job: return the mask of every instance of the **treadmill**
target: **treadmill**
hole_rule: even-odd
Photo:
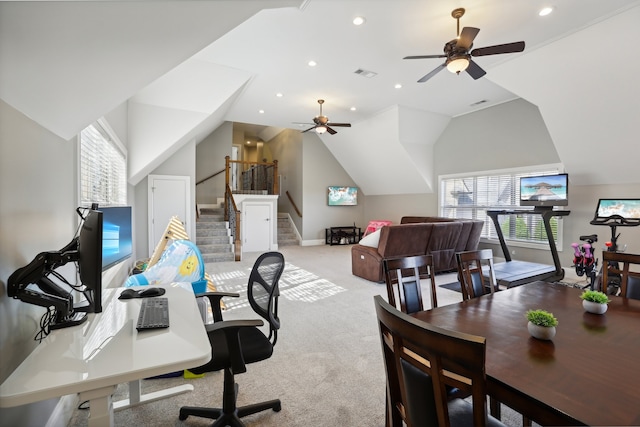
[[[494,264],[494,270],[497,283],[499,286],[509,288],[536,281],[548,281],[552,282],[562,280],[565,275],[565,270],[561,266],[550,223],[551,218],[555,216],[562,217],[570,215],[570,211],[566,210],[554,210],[552,206],[538,206],[531,210],[488,210],[487,215],[492,219],[499,239],[505,262],[497,263]],[[545,228],[553,261],[553,265],[544,264],[515,260],[512,259],[497,217],[502,215],[541,215]]]

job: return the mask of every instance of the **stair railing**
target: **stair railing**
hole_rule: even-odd
[[[237,209],[230,186],[226,184],[225,197],[225,207],[224,211],[225,221],[228,221],[230,230],[231,230],[232,240],[234,243],[234,253],[235,261],[241,261],[241,239],[240,232],[241,212]]]
[[[295,211],[300,218],[302,218],[302,214],[293,200],[292,197],[288,191],[287,189],[286,194],[289,200]]]

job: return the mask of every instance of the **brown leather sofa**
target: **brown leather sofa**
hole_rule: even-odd
[[[352,262],[352,274],[371,281],[380,282],[384,281],[384,275],[382,261],[386,258],[427,254],[433,255],[434,267],[435,272],[452,271],[456,269],[455,252],[477,250],[483,225],[482,221],[476,220],[409,216],[401,218],[401,224],[381,227],[379,243],[377,248],[356,244],[351,248]]]

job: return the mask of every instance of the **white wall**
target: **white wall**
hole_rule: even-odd
[[[40,252],[59,249],[72,240],[77,222],[75,210],[76,204],[76,144],[72,141],[64,141],[0,100],[0,193],[0,361],[0,382],[4,380],[38,344],[33,340],[45,309],[7,297],[7,280],[11,273],[29,263]],[[2,425],[21,426],[44,425],[58,399],[53,399],[25,407],[2,409]]]
[[[229,122],[225,122],[196,146],[196,182],[204,179],[225,168],[225,156],[231,156],[231,147],[233,127],[233,123]],[[214,204],[218,198],[224,197],[225,189],[225,173],[222,173],[196,186],[196,199],[198,203],[210,204]]]
[[[325,235],[325,228],[336,226],[349,226],[355,224],[360,227],[367,226],[363,223],[364,213],[364,205],[361,201],[365,195],[359,193],[359,204],[355,206],[328,206],[327,199],[327,189],[328,185],[352,186],[357,185],[331,153],[317,135],[312,132],[303,133],[302,183],[304,188],[303,201],[303,229],[301,233],[303,240],[312,242],[320,240],[324,243]],[[332,136],[324,136],[329,139]]]

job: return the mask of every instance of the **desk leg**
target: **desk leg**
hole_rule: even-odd
[[[98,389],[80,393],[79,396],[80,401],[89,400],[90,404],[90,413],[88,423],[89,427],[114,427],[112,396],[116,389],[116,385],[112,386],[109,386]]]
[[[113,403],[114,410],[119,410],[129,408],[140,404],[147,403],[180,394],[193,391],[194,387],[190,384],[186,384],[157,391],[152,393],[142,394],[141,389],[141,380],[136,380],[129,382],[129,398],[118,401]]]

